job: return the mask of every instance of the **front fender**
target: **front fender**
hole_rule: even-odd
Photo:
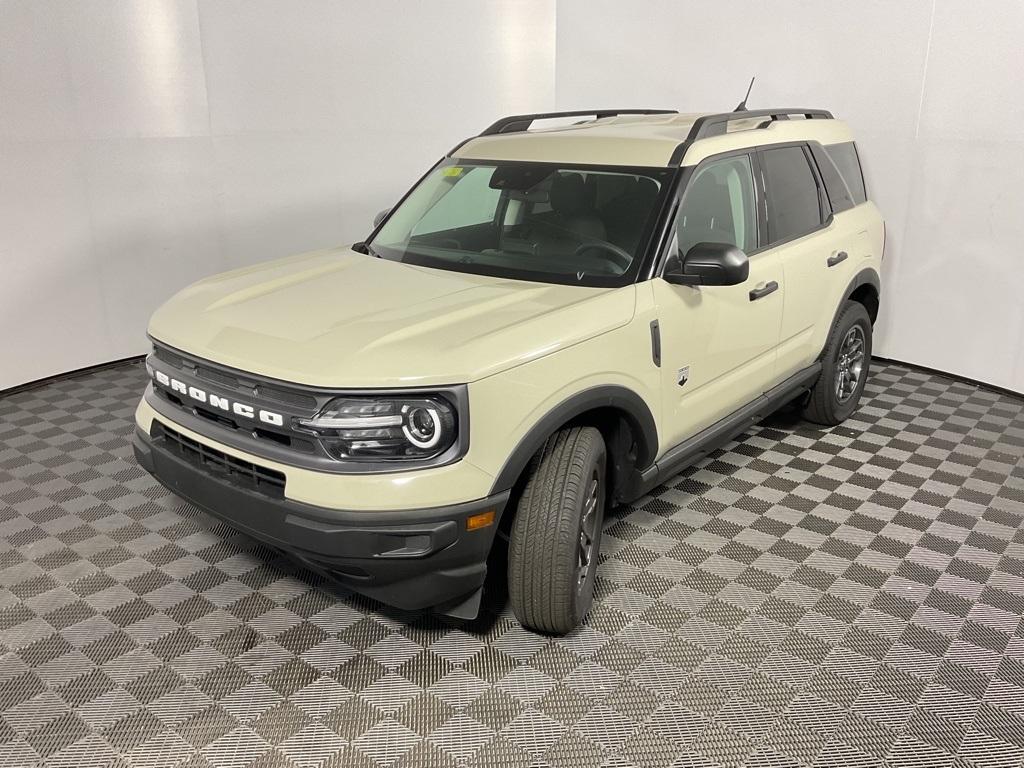
[[[492,492],[498,492],[511,489],[531,459],[540,449],[546,439],[564,424],[589,411],[599,408],[612,408],[621,414],[631,428],[637,444],[637,469],[642,470],[654,461],[658,443],[656,422],[646,402],[635,392],[622,386],[605,385],[593,387],[577,393],[562,401],[534,423],[533,427],[520,439],[496,477]]]

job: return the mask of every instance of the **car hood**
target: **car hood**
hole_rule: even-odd
[[[418,267],[359,254],[347,248],[313,252],[211,277],[184,289],[156,311],[149,325],[152,338],[190,354],[242,370],[290,382],[329,387],[392,387],[468,383],[578,343],[629,322],[634,312],[635,288],[603,289],[535,283]]]

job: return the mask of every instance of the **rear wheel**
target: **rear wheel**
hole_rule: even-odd
[[[601,433],[593,427],[573,427],[558,431],[547,440],[530,467],[530,474],[519,502],[511,534],[508,575],[510,599],[514,613],[524,626],[538,631],[557,634],[569,632],[581,622],[592,604],[606,499],[606,449]]]
[[[848,301],[833,326],[828,338],[822,358],[822,371],[818,381],[812,389],[804,413],[805,418],[816,423],[832,426],[841,423],[856,410],[868,376],[872,349],[872,327],[870,318],[864,306],[858,302]]]

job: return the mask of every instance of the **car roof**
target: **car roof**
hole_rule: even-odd
[[[457,159],[556,162],[571,164],[656,167],[695,165],[708,156],[759,145],[800,141],[816,141],[826,145],[853,140],[847,124],[822,110],[779,109],[729,113],[666,113],[634,114],[630,111],[594,110],[583,112],[514,116],[500,120],[479,136],[470,139],[454,149],[449,155]],[[533,121],[555,117],[569,118],[578,115],[598,115],[597,119],[554,127],[529,129]]]

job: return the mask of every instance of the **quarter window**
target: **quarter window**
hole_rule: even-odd
[[[762,161],[767,191],[769,239],[774,243],[798,237],[817,229],[822,224],[821,200],[816,179],[804,148],[799,145],[763,150]]]
[[[846,142],[840,144],[830,145],[825,148],[845,180],[855,204],[866,202],[866,190],[861,166],[854,142]]]
[[[678,233],[679,252],[685,254],[693,245],[702,242],[729,243],[749,252],[757,247],[756,214],[752,169],[749,155],[740,155],[710,162],[699,169],[688,185],[679,214]]]

